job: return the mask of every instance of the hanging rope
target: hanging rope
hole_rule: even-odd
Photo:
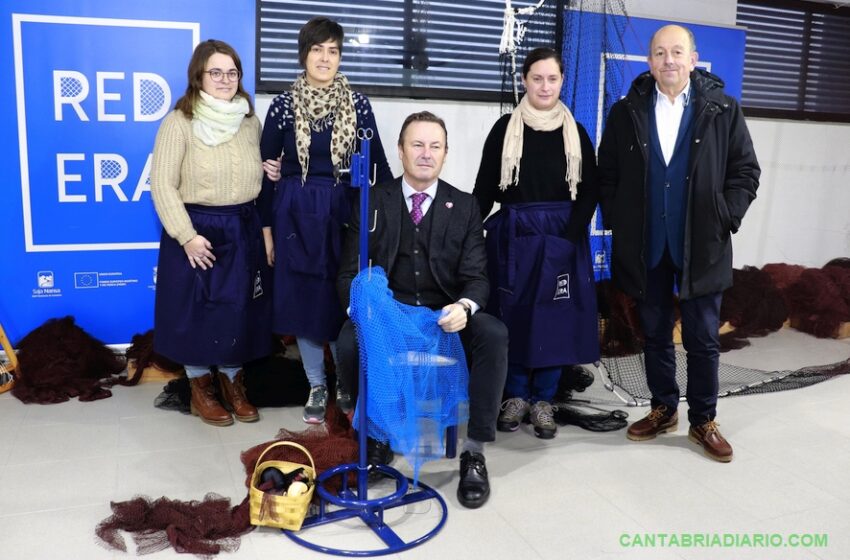
[[[527,24],[532,15],[544,4],[545,0],[540,0],[536,5],[523,8],[515,9],[512,7],[511,0],[506,0],[506,6],[504,11],[503,30],[500,42],[499,51],[500,55],[506,55],[510,57],[511,65],[511,73],[513,84],[514,102],[519,104],[519,82],[516,67],[516,55],[519,45],[521,45],[527,30]],[[529,16],[523,21],[517,18],[518,15]]]

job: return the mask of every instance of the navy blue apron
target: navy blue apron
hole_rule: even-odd
[[[501,319],[509,329],[509,361],[530,368],[540,368],[582,363],[591,363],[599,359],[598,324],[594,277],[587,240],[575,244],[565,238],[573,201],[512,204],[505,205],[485,222],[488,265],[491,289],[488,311]]]
[[[211,243],[216,260],[213,267],[206,270],[191,267],[183,248],[163,230],[161,237],[158,265],[155,310],[155,351],[180,364],[199,365],[236,365],[269,355],[272,349],[271,322],[271,273],[266,263],[260,221],[254,202],[246,204],[214,207],[197,205],[185,205],[196,231]]]
[[[333,179],[321,177],[308,177],[306,183],[302,185],[300,176],[284,178],[277,187],[273,209],[274,215],[273,234],[275,246],[273,330],[277,334],[303,337],[316,341],[335,341],[345,318],[336,290],[336,279],[339,265],[344,232],[350,218],[351,190],[345,182],[336,183]]]

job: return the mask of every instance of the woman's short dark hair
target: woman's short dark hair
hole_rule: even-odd
[[[343,49],[344,33],[343,27],[338,23],[326,17],[318,16],[311,19],[299,30],[298,43],[299,64],[304,67],[308,53],[314,45],[319,45],[328,41],[332,41],[336,42],[341,55]]]
[[[411,114],[403,121],[398,140],[398,146],[403,146],[405,132],[407,127],[414,122],[431,122],[440,125],[444,132],[446,140],[445,150],[448,151],[447,132],[445,122],[439,117],[428,111],[423,111]]]
[[[233,47],[222,41],[214,39],[209,39],[197,45],[190,60],[187,71],[188,83],[185,93],[175,104],[175,109],[181,111],[189,118],[193,118],[193,110],[200,97],[200,93],[203,88],[203,80],[207,62],[213,54],[220,53],[229,56],[233,61],[240,77],[237,86],[236,96],[240,95],[248,101],[249,109],[247,116],[252,116],[255,111],[250,97],[243,87],[242,83],[243,69],[240,58]]]
[[[526,57],[522,69],[522,75],[525,79],[532,65],[539,61],[549,59],[554,59],[557,61],[561,75],[564,75],[564,70],[562,58],[554,49],[547,47],[539,47],[532,50]]]

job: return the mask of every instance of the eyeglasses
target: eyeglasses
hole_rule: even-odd
[[[220,69],[215,68],[208,71],[204,71],[204,73],[208,73],[211,79],[215,82],[223,82],[225,75],[228,79],[228,81],[238,81],[241,77],[241,72],[237,70],[233,69],[226,72]]]

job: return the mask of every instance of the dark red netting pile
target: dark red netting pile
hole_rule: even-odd
[[[789,303],[791,323],[794,328],[818,337],[833,337],[843,322],[850,321],[850,300],[847,296],[850,291],[850,268],[835,266],[827,266],[822,269],[805,269],[788,291],[787,295]]]
[[[779,330],[789,318],[792,328],[823,338],[838,336],[840,326],[850,320],[850,257],[831,260],[821,269],[778,263],[768,264],[760,269],[750,266],[733,270],[734,285],[723,292],[720,316],[721,323],[729,322],[734,330],[720,336],[721,352],[748,346],[750,337],[760,337]],[[634,299],[617,290],[610,282],[601,282],[596,285],[599,305],[601,354],[606,357],[614,357],[631,355],[642,351],[643,337]]]
[[[775,286],[779,290],[786,302],[786,307],[790,309],[790,303],[787,295],[789,290],[806,268],[800,265],[793,265],[782,263],[770,263],[763,266],[761,270],[770,276]]]
[[[150,554],[171,547],[180,553],[189,553],[205,556],[215,555],[222,551],[233,552],[239,548],[240,541],[239,537],[253,529],[249,522],[248,500],[232,508],[229,499],[210,492],[200,501],[185,501],[171,500],[165,497],[154,500],[139,496],[128,501],[111,503],[113,515],[99,524],[95,533],[107,547],[127,552],[125,540],[119,531],[123,530],[133,534],[137,555]]]
[[[734,331],[720,335],[721,351],[736,349],[749,345],[747,338],[764,336],[781,328],[788,317],[788,312],[783,295],[777,287],[770,275],[758,268],[746,266],[742,269],[733,269],[733,286],[723,292],[720,315],[721,323],[728,322],[734,327]]]
[[[164,497],[154,500],[140,495],[128,501],[110,503],[113,515],[101,522],[94,531],[105,547],[126,551],[127,546],[121,531],[131,532],[137,554],[146,554],[163,550],[170,547],[181,553],[189,553],[204,557],[215,555],[222,551],[232,552],[239,548],[241,536],[254,528],[249,521],[249,503],[247,495],[239,505],[232,507],[229,499],[212,493],[208,494],[200,501],[178,501]],[[311,452],[318,474],[339,464],[356,462],[358,448],[348,418],[332,405],[328,409],[325,424],[311,427],[299,433],[282,429],[274,440],[253,447],[240,454],[245,469],[247,489],[257,460],[264,449],[274,441],[286,440],[301,444]],[[310,463],[301,452],[290,447],[282,446],[271,450],[262,460],[282,460],[305,464]],[[341,484],[338,476],[325,486],[332,491]]]
[[[143,334],[137,334],[132,337],[131,346],[126,349],[125,356],[128,362],[135,364],[135,371],[133,376],[118,382],[122,385],[131,386],[138,384],[142,376],[145,369],[152,366],[162,371],[170,373],[178,373],[183,370],[183,366],[153,351],[154,330],[150,330]]]
[[[74,317],[67,317],[49,320],[24,337],[18,344],[19,373],[12,394],[25,403],[50,404],[64,402],[75,396],[81,401],[93,401],[111,396],[106,380],[124,370],[125,361],[74,323]]]
[[[637,305],[634,299],[617,289],[611,281],[597,282],[597,297],[600,319],[600,349],[602,355],[610,357],[631,355],[642,351],[644,339],[637,312]]]

